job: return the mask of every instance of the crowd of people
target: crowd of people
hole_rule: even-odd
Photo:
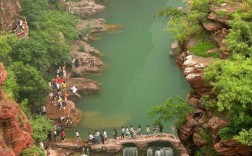
[[[48,99],[49,103],[53,105],[58,108],[59,111],[63,111],[64,112],[68,103],[68,97],[71,91],[72,94],[77,94],[78,89],[77,86],[73,85],[70,90],[67,90],[67,84],[65,80],[66,80],[67,76],[66,69],[71,68],[76,66],[75,62],[76,62],[76,59],[74,59],[75,61],[71,61],[70,64],[73,64],[68,67],[66,65],[70,63],[67,63],[62,66],[58,66],[60,67],[56,70],[55,75],[56,75],[53,80],[49,82],[50,90],[49,94],[48,95]],[[71,118],[70,119],[69,115],[66,116],[62,116],[58,119],[60,123],[66,125],[64,126],[68,126],[72,124]],[[46,114],[46,111],[44,111],[44,114]]]
[[[118,133],[116,129],[114,129],[112,134],[115,141],[119,138],[121,139],[128,138],[132,138],[132,139],[143,136],[143,137],[149,137],[151,129],[149,125],[146,126],[145,132],[143,135],[143,130],[141,126],[139,124],[137,128],[135,128],[131,125],[130,127],[124,127],[124,125],[121,129],[120,136],[118,136]],[[94,133],[89,133],[89,135],[88,142],[94,144],[98,144],[100,143],[105,144],[105,142],[107,139],[108,138],[107,133],[104,129],[101,133],[97,130],[96,129]],[[157,134],[158,133],[162,134],[163,132],[164,127],[162,124],[158,124],[158,125],[153,124],[152,130],[153,134]],[[175,127],[173,126],[171,126],[171,133],[174,137],[175,135]]]

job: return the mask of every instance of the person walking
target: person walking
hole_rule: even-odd
[[[55,129],[53,133],[54,139],[55,143],[57,139],[57,131]]]
[[[148,124],[146,127],[146,136],[147,138],[150,132],[150,128]]]
[[[117,138],[117,133],[116,129],[114,129],[113,134],[114,139],[116,142]]]
[[[105,142],[104,129],[103,131],[100,135],[102,144],[106,143]]]
[[[66,136],[64,129],[62,129],[61,134],[61,139],[63,143],[65,140],[65,134]]]
[[[75,136],[77,140],[75,141],[80,141],[81,139],[78,131],[76,129]]]
[[[140,137],[142,133],[142,129],[140,125],[138,127],[137,133],[139,136]]]
[[[125,130],[124,125],[121,130],[121,138],[124,138],[125,134]]]
[[[160,121],[159,126],[159,130],[161,134],[162,134],[164,127]]]
[[[135,132],[133,126],[131,124],[130,131],[131,138],[134,138],[134,134]]]
[[[173,135],[176,139],[175,132],[175,127],[173,126],[169,127],[171,128],[171,135]]]
[[[125,132],[126,138],[127,136],[127,139],[130,134],[128,127],[126,127]]]
[[[157,130],[157,128],[155,124],[153,124],[153,134],[156,134]]]
[[[103,131],[104,137],[105,142],[107,139],[107,133],[104,129]]]

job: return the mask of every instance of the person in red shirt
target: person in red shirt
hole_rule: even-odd
[[[65,140],[65,134],[66,136],[64,129],[63,129],[61,133],[61,139],[63,143]]]

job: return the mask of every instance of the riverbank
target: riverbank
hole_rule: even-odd
[[[80,19],[77,24],[76,27],[79,32],[78,36],[79,38],[73,42],[72,47],[70,52],[71,58],[71,68],[66,69],[66,66],[62,67],[65,71],[66,75],[65,76],[61,75],[61,77],[66,83],[66,87],[63,92],[67,94],[67,100],[64,99],[67,105],[62,109],[58,106],[61,101],[52,101],[48,99],[46,106],[46,113],[48,117],[54,121],[56,125],[66,127],[71,126],[65,123],[69,118],[72,125],[76,125],[80,119],[81,114],[79,110],[75,107],[75,102],[82,98],[82,95],[94,94],[100,91],[99,83],[96,81],[84,78],[87,74],[95,74],[100,73],[105,66],[101,59],[102,55],[97,49],[93,47],[88,43],[90,39],[92,34],[106,31],[105,24],[106,21],[103,19]],[[99,12],[106,8],[91,1],[82,0],[78,2],[61,2],[63,6],[65,6],[70,13],[74,14],[79,15],[83,18],[86,18]],[[75,85],[78,89],[77,93],[72,93],[71,88]],[[57,77],[55,74],[55,80]]]

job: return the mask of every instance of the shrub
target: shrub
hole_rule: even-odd
[[[191,106],[184,101],[183,99],[179,98],[178,98],[175,100],[171,99],[173,98],[168,98],[163,105],[154,106],[151,111],[148,112],[148,116],[151,118],[153,118],[157,116],[156,123],[167,122],[165,121],[177,119],[179,122],[180,123],[176,125],[180,125],[185,122],[184,117],[185,119],[185,115],[186,115],[193,110]]]
[[[52,124],[52,121],[45,116],[37,115],[39,116],[35,116],[35,117],[30,119],[31,127],[32,125],[33,132],[32,136],[33,138],[36,142],[37,143],[41,142],[46,141],[48,131],[52,131],[54,128]]]
[[[44,150],[43,152],[39,147],[35,146],[32,146],[26,149],[27,150],[22,151],[21,156],[45,156]]]

